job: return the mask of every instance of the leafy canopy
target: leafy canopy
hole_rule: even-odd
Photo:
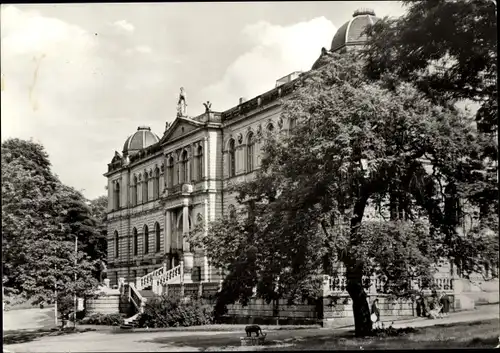
[[[54,302],[56,289],[65,296],[77,294],[82,296],[91,293],[98,283],[93,276],[97,260],[104,255],[97,245],[101,236],[96,230],[96,221],[92,216],[84,198],[79,192],[62,184],[50,169],[50,161],[42,145],[33,142],[16,139],[9,139],[2,143],[2,248],[4,285],[12,291],[21,293],[32,300],[34,304],[44,302]],[[78,236],[78,249],[77,266],[75,266],[75,236]],[[76,273],[77,278],[76,283],[74,277]]]
[[[387,277],[387,289],[400,295],[409,289],[404,286],[408,278],[431,277],[433,264],[441,256],[459,257],[458,249],[453,246],[461,238],[448,229],[446,218],[449,211],[441,201],[448,196],[439,187],[442,183],[451,184],[457,181],[456,170],[461,170],[469,153],[477,147],[478,136],[467,117],[451,105],[437,106],[410,83],[402,83],[397,87],[388,86],[385,81],[367,81],[363,74],[362,63],[346,55],[334,57],[322,70],[309,73],[289,100],[283,103],[282,118],[295,120],[297,124],[292,134],[273,135],[266,138],[261,169],[254,180],[235,185],[233,190],[243,208],[236,218],[227,217],[210,224],[207,235],[200,228],[193,233],[193,241],[203,244],[211,255],[213,263],[229,272],[226,282],[227,296],[233,300],[248,298],[256,285],[258,294],[270,300],[285,295],[300,297],[317,296],[321,273],[332,273],[332,264],[341,259],[348,271],[348,278],[377,273]],[[388,223],[381,223],[369,220],[362,221],[368,208],[383,215],[385,209]],[[420,224],[422,216],[429,221]]]

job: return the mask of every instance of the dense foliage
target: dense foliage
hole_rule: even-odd
[[[281,297],[317,297],[320,292],[321,274],[335,273],[335,264],[342,263],[346,269],[347,289],[352,299],[357,335],[367,335],[372,328],[366,298],[366,277],[377,274],[386,278],[385,291],[397,295],[410,295],[409,286],[415,278],[431,279],[438,258],[451,258],[465,274],[480,268],[481,251],[488,247],[498,251],[498,235],[482,233],[472,239],[454,230],[460,224],[457,185],[468,181],[459,172],[469,170],[469,156],[479,150],[484,136],[477,133],[469,117],[450,104],[437,105],[411,83],[403,82],[397,85],[383,80],[368,80],[364,74],[363,63],[348,54],[340,56],[332,55],[325,66],[304,76],[291,98],[283,102],[282,119],[297,121],[292,134],[277,133],[268,135],[264,143],[262,164],[255,179],[234,186],[241,212],[234,217],[226,217],[210,224],[208,230],[197,228],[192,235],[192,241],[205,246],[214,265],[222,267],[227,273],[217,307],[221,309],[228,303],[248,298],[255,286],[259,295],[269,301]],[[475,227],[485,230],[484,222]]]
[[[101,325],[114,326],[118,326],[123,325],[124,321],[123,317],[119,314],[109,314],[95,313],[83,318],[79,323],[85,325]]]
[[[199,325],[205,325],[213,323],[213,307],[196,298],[188,301],[184,301],[178,298],[174,298],[166,296],[162,296],[158,298],[148,299],[143,313],[140,314],[137,321],[139,327],[159,328],[168,327],[183,327]]]
[[[59,296],[71,297],[75,294],[81,297],[92,294],[97,284],[94,274],[98,260],[104,256],[102,249],[102,236],[96,228],[97,224],[85,199],[78,191],[62,184],[51,171],[48,156],[42,145],[33,142],[10,138],[2,143],[2,237],[3,277],[4,285],[8,292],[20,293],[34,304],[55,302],[56,289]],[[75,237],[78,237],[78,253],[75,255]]]
[[[467,99],[480,103],[480,108],[476,115],[480,130],[487,132],[497,131],[498,123],[498,96],[496,83],[497,77],[497,25],[496,2],[489,0],[462,0],[456,1],[439,0],[435,1],[402,1],[407,10],[403,16],[393,19],[386,18],[367,30],[371,37],[366,49],[367,71],[370,76],[378,78],[385,74],[389,73],[400,79],[411,81],[429,96],[437,100]],[[430,64],[441,66],[442,70],[432,70],[428,71]]]
[[[497,62],[498,48],[496,2],[489,0],[464,0],[456,1],[438,0],[436,1],[403,1],[407,11],[402,17],[394,19],[385,18],[367,29],[369,36],[369,42],[361,56],[366,60],[365,71],[369,78],[397,82],[403,81],[411,82],[436,104],[470,103],[477,108],[475,112],[475,120],[479,132],[484,134],[483,138],[477,141],[478,146],[468,154],[469,164],[457,172],[457,193],[482,210],[483,216],[487,217],[492,213],[498,214],[498,163],[491,163],[498,160],[498,113]]]

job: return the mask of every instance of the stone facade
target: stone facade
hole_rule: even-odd
[[[283,94],[281,86],[257,98],[239,105],[234,115],[234,109],[221,113],[208,111],[197,117],[178,117],[157,142],[138,151],[123,150],[123,155],[116,154],[105,175],[108,179],[108,208],[107,223],[108,245],[108,275],[113,286],[117,284],[119,277],[134,282],[136,277],[140,277],[166,264],[168,270],[178,265],[182,259],[191,262],[185,256],[192,256],[192,264],[186,266],[185,282],[195,281],[211,282],[221,280],[220,271],[209,265],[209,259],[201,249],[193,248],[184,235],[187,231],[200,222],[212,221],[228,212],[231,205],[236,206],[235,196],[225,191],[229,185],[252,177],[260,165],[262,143],[258,138],[265,131],[288,131],[289,122],[282,122],[278,98]],[[146,128],[139,128],[137,134],[141,133]],[[250,103],[251,109],[245,108]]]

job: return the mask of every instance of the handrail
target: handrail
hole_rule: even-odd
[[[164,267],[161,267],[147,274],[140,278],[140,283],[139,281],[140,286],[141,287],[137,289],[142,289],[149,286],[150,285],[152,285],[153,281],[154,278],[159,276],[163,274],[164,272]]]
[[[144,312],[144,307],[147,299],[143,297],[142,296],[139,291],[139,290],[136,289],[134,284],[130,282],[129,287],[129,298],[139,312],[140,313]]]
[[[166,273],[160,275],[159,278],[157,278],[159,284],[163,285],[169,283],[169,281],[181,275],[181,265],[179,265],[167,271],[166,272]]]
[[[169,283],[169,281],[181,275],[181,264],[167,271],[165,267],[161,267],[147,274],[140,278],[138,290],[142,289],[152,285],[154,280],[157,280],[159,284],[163,285]]]

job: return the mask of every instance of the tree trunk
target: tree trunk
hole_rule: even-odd
[[[356,258],[356,255],[351,254],[346,260],[347,290],[353,302],[353,312],[355,328],[355,333],[357,337],[361,337],[369,335],[372,330],[372,324],[369,306],[367,300],[367,296],[362,285],[363,259]],[[354,247],[361,243],[358,233],[358,228],[361,224],[364,212],[369,196],[368,192],[362,192],[354,207],[354,215],[351,219],[350,229],[351,235],[350,244]]]
[[[360,272],[355,269],[347,272],[347,290],[353,302],[353,312],[355,328],[355,335],[358,337],[363,337],[369,335],[372,330],[372,326],[371,315],[366,293],[362,285],[362,277]]]

